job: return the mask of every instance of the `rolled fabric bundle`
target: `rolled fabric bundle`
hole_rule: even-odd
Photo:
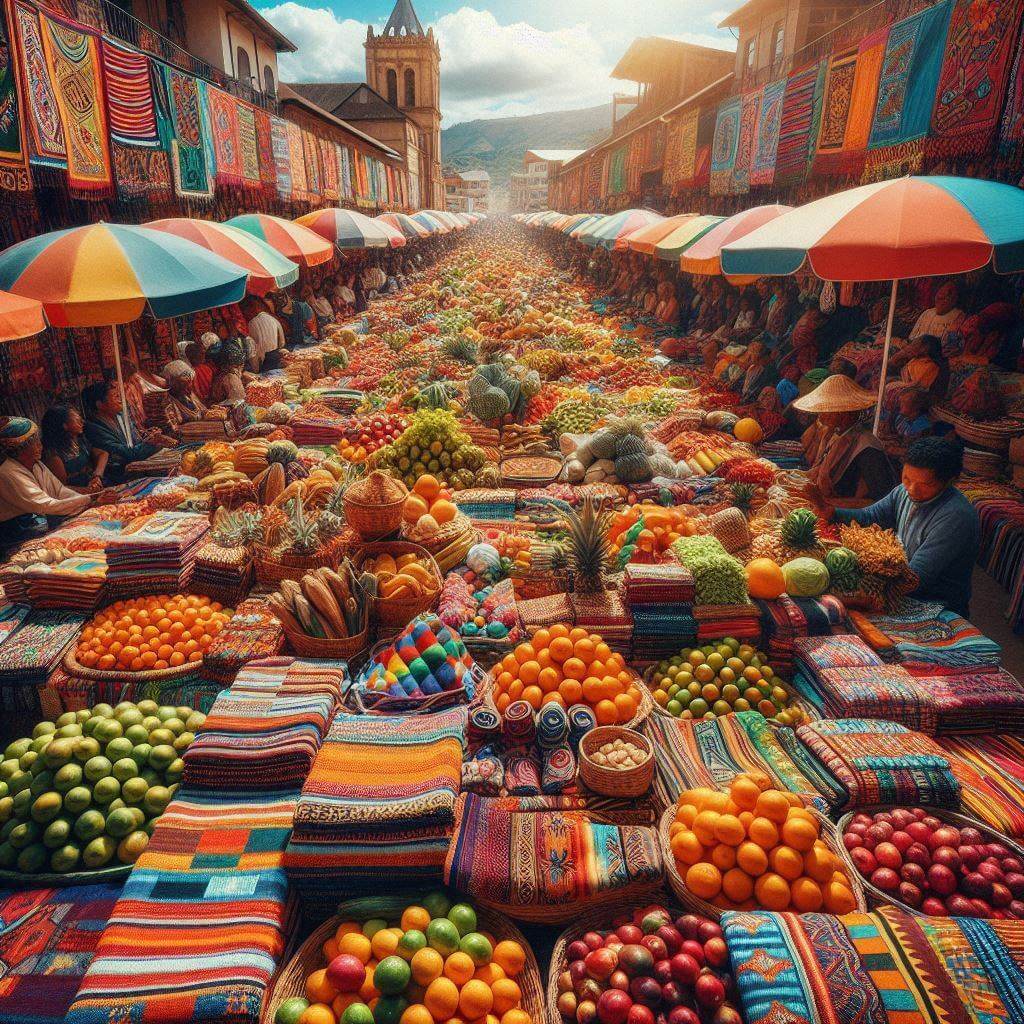
[[[534,711],[531,705],[525,700],[518,700],[509,704],[504,713],[504,736],[509,746],[530,745],[536,736],[536,725]]]
[[[474,749],[478,746],[495,742],[500,739],[502,728],[501,717],[495,710],[489,707],[482,706],[473,710],[470,715],[467,734],[470,748]]]
[[[596,717],[593,711],[585,705],[577,704],[570,707],[568,711],[569,733],[569,741],[571,749],[578,752],[579,743],[585,735],[596,727]]]
[[[536,761],[530,756],[513,755],[507,758],[505,764],[505,786],[509,794],[515,796],[534,796],[540,794],[542,781],[540,770]]]
[[[556,795],[564,792],[573,782],[575,778],[577,765],[576,758],[568,746],[563,745],[545,751],[542,775],[542,790],[544,794]]]
[[[543,749],[552,749],[565,745],[569,734],[569,721],[565,709],[556,703],[548,703],[539,710],[537,721],[537,741]]]
[[[462,789],[480,795],[486,795],[490,796],[499,795],[504,781],[504,769],[500,760],[494,756],[485,756],[466,762],[462,766]]]

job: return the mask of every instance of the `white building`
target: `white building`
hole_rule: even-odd
[[[529,212],[548,209],[548,188],[549,180],[554,178],[562,165],[580,155],[584,150],[564,150],[530,149],[524,156],[523,171],[511,174],[509,205],[513,212]]]

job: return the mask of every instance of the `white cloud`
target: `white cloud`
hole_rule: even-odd
[[[321,7],[311,7],[291,0],[260,12],[298,46],[297,53],[282,54],[280,59],[281,77],[286,81],[360,81],[365,79],[365,60],[363,44],[366,36],[366,23],[353,19],[339,19],[331,10]]]

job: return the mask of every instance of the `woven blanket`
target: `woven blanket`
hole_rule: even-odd
[[[1024,1020],[1024,926],[1021,922],[916,917],[892,907],[883,907],[873,913],[841,916],[727,912],[721,921],[735,970],[743,1018],[749,1024],[774,1024],[803,1021],[858,1022],[865,1024],[956,1024]]]
[[[150,60],[148,56],[129,47],[124,46],[109,38],[103,38],[101,45],[104,81],[109,114],[111,139],[126,146],[154,148],[160,145],[152,85]]]
[[[338,703],[348,682],[347,668],[343,662],[310,661],[287,656],[275,656],[249,662],[237,676],[231,688],[232,694],[248,694],[279,697],[288,696],[327,697]]]
[[[445,863],[445,882],[483,903],[528,907],[560,905],[619,894],[624,896],[637,888],[646,890],[661,883],[663,867],[656,829],[639,826],[621,826],[595,823],[582,811],[532,811],[508,810],[501,800],[465,794],[459,798],[455,835]]]
[[[263,681],[261,692],[279,692],[288,675],[288,667],[275,658],[284,647],[284,632],[279,620],[270,614],[265,603],[258,600],[247,600],[238,605],[233,616],[212,641],[204,656],[202,673],[211,679],[230,685],[241,669],[255,660],[267,659],[267,663],[257,673]],[[279,665],[280,671],[269,671],[270,664]],[[252,691],[251,685],[245,688]]]
[[[741,604],[697,605],[693,606],[693,615],[697,622],[697,638],[706,641],[718,638],[729,637],[740,639],[752,639],[761,637],[761,626],[759,610],[753,603]]]
[[[1009,735],[966,737],[945,736],[937,741],[949,758],[953,772],[962,788],[964,807],[968,812],[1000,831],[1020,839],[1024,838],[1024,740]]]
[[[20,66],[25,78],[31,163],[63,169],[67,166],[67,149],[57,100],[47,64],[43,43],[38,8],[17,1],[13,6],[14,20],[20,54]]]
[[[86,618],[83,614],[55,611],[43,611],[29,614],[0,647],[0,682],[29,686],[42,684],[51,670],[56,667],[83,627]]]
[[[813,166],[814,173],[837,173],[839,161],[844,145],[853,97],[857,66],[858,49],[854,47],[834,53],[829,60],[822,102],[822,113]]]
[[[879,666],[883,664],[881,658],[857,636],[851,634],[843,635],[839,634],[825,637],[802,637],[794,640],[794,661],[813,675],[828,669],[843,668],[857,668]]]
[[[22,79],[16,37],[9,22],[9,7],[4,3],[0,8],[0,113],[0,187],[6,192],[17,195],[30,192],[32,187],[28,164],[28,153],[25,126],[25,116],[22,106],[20,83]]]
[[[748,193],[750,186],[749,179],[757,136],[757,125],[762,99],[762,89],[743,96],[742,101],[736,157],[734,163],[731,182],[731,191],[736,194]]]
[[[799,726],[797,736],[828,773],[838,781],[845,791],[834,805],[847,810],[875,804],[917,805],[921,804],[958,809],[962,792],[943,749],[931,738],[892,722],[848,718],[835,721],[821,721]]]
[[[272,150],[276,179],[276,185],[278,196],[283,199],[290,200],[292,195],[291,151],[289,145],[287,123],[279,117],[271,116],[271,134]]]
[[[793,74],[787,80],[781,117],[775,166],[774,184],[779,185],[791,183],[801,179],[806,172],[809,153],[812,153],[816,140],[810,137],[814,118],[816,97],[823,78],[823,70],[826,62],[822,61]]]
[[[121,891],[121,883],[63,887],[0,893],[0,1018],[7,1024],[62,1024]]]
[[[1012,68],[1006,92],[1006,98],[1000,123],[999,138],[999,150],[1001,155],[1013,155],[1024,142],[1024,38],[1018,41],[1015,55],[1012,59]]]
[[[297,201],[302,201],[308,198],[309,193],[304,154],[302,130],[295,122],[288,121],[287,127],[292,183],[292,197]]]
[[[797,637],[816,636],[826,636],[850,632],[846,609],[840,600],[831,595],[824,595],[819,598],[791,598],[785,595],[774,601],[755,600],[760,613],[763,637],[770,663],[774,670],[786,677],[791,674],[794,656],[794,643]]]
[[[786,79],[767,84],[762,93],[756,144],[753,153],[749,182],[751,186],[772,184],[774,176],[783,106],[786,90]]]
[[[258,188],[261,183],[259,156],[259,144],[257,132],[255,107],[239,101],[236,105],[237,115],[239,156],[241,163],[241,173],[246,187]]]
[[[1024,731],[1024,685],[1007,671],[1000,669],[995,671],[969,672],[931,677],[936,708],[937,733],[959,734]]]
[[[834,779],[821,783],[829,777],[798,742],[783,743],[783,735],[793,738],[792,730],[771,726],[758,712],[746,711],[706,721],[675,720],[663,715],[653,715],[642,726],[643,731],[653,743],[657,765],[654,786],[656,800],[663,809],[674,805],[683,790],[696,787],[707,787],[726,792],[736,774],[750,771],[766,773],[776,787],[799,794],[809,806],[825,811],[841,789]]]
[[[67,150],[68,184],[71,189],[93,197],[110,194],[113,186],[113,172],[108,136],[106,106],[102,88],[102,73],[99,49],[99,37],[62,21],[50,18],[40,12],[40,31],[45,60],[63,129]]]
[[[148,199],[153,201],[170,200],[172,193],[171,163],[168,154],[162,150],[137,148],[112,141],[111,145],[115,180],[119,197],[128,200]]]
[[[197,80],[192,76],[164,65],[162,70],[166,84],[173,125],[172,160],[176,193],[182,197],[210,198],[213,188],[208,168],[208,154],[209,138],[205,114]]]
[[[712,195],[725,195],[730,191],[732,173],[736,158],[740,128],[741,105],[742,101],[740,97],[735,97],[722,103],[718,108],[711,154],[711,169],[710,190]]]
[[[243,162],[240,144],[238,115],[240,104],[236,98],[217,88],[208,86],[206,90],[211,127],[211,134],[217,183],[236,187],[244,184]]]

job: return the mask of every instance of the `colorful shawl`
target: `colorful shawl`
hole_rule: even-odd
[[[160,145],[157,127],[156,112],[151,81],[151,69],[149,56],[104,37],[101,42],[104,81],[109,114],[111,140],[126,146],[154,148]]]
[[[307,181],[307,189],[315,201],[321,198],[321,187],[317,138],[311,131],[301,129],[303,159]]]
[[[87,195],[108,194],[113,186],[112,166],[107,130],[107,116],[102,87],[98,36],[65,22],[52,19],[40,13],[40,26],[43,51],[67,146],[68,182],[71,189]]]
[[[459,798],[455,835],[445,863],[445,882],[480,902],[515,907],[558,906],[618,894],[633,897],[637,889],[645,893],[661,884],[663,867],[656,829],[646,827],[595,823],[585,811],[521,810],[518,802],[465,794]]]
[[[272,131],[272,118],[268,112],[255,107],[254,112],[256,128],[260,187],[267,197],[275,197],[277,188],[277,172]]]
[[[306,201],[309,196],[309,191],[303,147],[303,135],[302,130],[296,123],[286,121],[290,156],[290,163],[292,182],[292,198],[297,201]]]
[[[154,201],[170,200],[172,193],[171,164],[167,153],[158,149],[148,149],[125,145],[112,140],[111,145],[114,173],[118,196],[126,200],[147,199]]]
[[[292,197],[292,185],[291,152],[289,144],[288,123],[279,117],[271,116],[271,132],[273,159],[276,172],[276,184],[278,196],[282,199],[289,201]]]
[[[940,156],[977,154],[988,149],[998,124],[1000,109],[1011,67],[1014,43],[1018,36],[1024,4],[1021,0],[955,0],[949,24],[945,53],[936,91],[927,146],[928,155]]]
[[[198,81],[192,76],[164,65],[163,70],[173,120],[172,161],[176,193],[182,197],[210,198],[213,188],[207,158],[208,137]]]
[[[999,150],[1001,155],[1011,155],[1024,143],[1024,32],[1019,37],[1015,54],[1012,59],[1012,65],[1000,127],[999,140]]]
[[[686,110],[683,115],[668,126],[666,138],[663,167],[663,183],[671,188],[687,186],[693,177],[696,152],[697,130],[699,110],[695,107]]]
[[[743,96],[740,119],[736,158],[733,169],[731,189],[732,193],[745,193],[749,191],[750,183],[749,178],[757,135],[757,124],[761,106],[763,89]]]
[[[776,1024],[801,1021],[857,1022],[861,1024],[966,1024],[1024,1020],[1024,949],[1021,922],[916,917],[892,907],[883,907],[871,914],[857,913],[837,917],[821,914],[773,914],[761,912],[727,912],[721,919],[735,971],[743,1018],[749,1024]]]
[[[782,79],[765,86],[762,93],[756,142],[749,179],[750,185],[771,185],[774,177],[783,107],[786,90],[786,80]]]
[[[937,741],[949,757],[953,772],[962,787],[964,808],[971,814],[995,828],[1018,839],[1024,839],[1024,739],[1008,735],[986,735],[967,738],[946,736]]]
[[[232,186],[240,186],[244,184],[243,158],[240,145],[239,118],[239,102],[231,95],[215,87],[208,86],[206,90],[211,127],[215,170],[217,183]]]
[[[859,50],[855,47],[832,55],[829,61],[827,75],[822,102],[822,113],[813,167],[814,173],[837,173],[839,161],[844,147],[854,93]]]
[[[826,63],[821,61],[791,75],[787,80],[782,108],[775,167],[774,185],[791,184],[801,179],[806,172],[808,157],[814,150],[816,139],[812,138],[816,101],[819,96]]]
[[[240,169],[245,186],[252,188],[258,188],[261,182],[255,108],[245,103],[236,101],[239,158],[241,163]]]
[[[17,44],[8,19],[9,8],[6,3],[0,3],[0,189],[9,193],[26,193],[31,191],[32,185],[29,173],[24,120],[21,107],[20,71]]]
[[[39,11],[34,7],[17,1],[14,6],[15,22],[21,58],[20,63],[25,77],[26,105],[30,115],[29,124],[30,128],[31,162],[39,165],[63,169],[67,168],[67,151],[60,111],[47,64],[43,43]]]
[[[7,893],[0,897],[0,1018],[7,1024],[63,1024],[121,890],[120,882],[60,888],[39,888]]]
[[[710,190],[712,195],[724,195],[730,191],[733,168],[736,160],[740,130],[741,107],[742,101],[741,97],[734,97],[721,104],[718,108],[711,154],[711,177]]]
[[[935,741],[921,733],[910,730],[894,722],[849,718],[811,723],[798,727],[797,736],[830,775],[838,780],[845,792],[836,805],[846,810],[877,804],[915,805],[921,804],[958,809],[961,801],[960,786],[952,772],[949,760]]]

